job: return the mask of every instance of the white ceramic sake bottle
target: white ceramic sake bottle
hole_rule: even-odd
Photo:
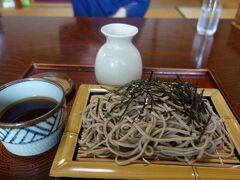
[[[95,68],[95,75],[97,80],[99,84],[116,85],[123,85],[133,80],[141,79],[142,73],[142,61],[141,56],[137,48],[132,44],[132,39],[138,32],[138,28],[134,26],[126,24],[116,23],[106,25],[101,28],[101,32],[105,35],[106,39],[106,43],[102,45],[98,52],[96,57]]]

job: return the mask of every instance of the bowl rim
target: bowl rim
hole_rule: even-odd
[[[59,88],[62,93],[62,97],[60,101],[61,102],[58,102],[56,106],[48,112],[41,116],[27,121],[15,123],[5,123],[0,121],[0,128],[5,129],[11,129],[27,127],[32,126],[44,121],[50,117],[55,113],[63,106],[64,106],[65,102],[65,94],[63,88],[58,84],[52,81],[44,79],[38,78],[23,78],[25,79],[21,79],[10,82],[5,84],[0,87],[0,91],[6,88],[16,84],[28,81],[41,81],[46,82],[50,84],[52,84]]]
[[[30,78],[39,78],[49,80],[56,83],[62,87],[64,91],[65,95],[66,96],[71,95],[69,94],[73,91],[74,87],[74,83],[73,81],[66,73],[53,71],[49,71],[49,72],[38,73],[33,75],[32,74]],[[63,80],[67,81],[67,83],[69,87],[66,88],[65,86],[61,85],[62,84],[57,81],[60,80],[58,81],[65,81]],[[54,78],[58,79],[58,80],[54,80],[49,78]]]

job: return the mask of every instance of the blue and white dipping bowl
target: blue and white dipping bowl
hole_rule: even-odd
[[[30,78],[14,81],[0,87],[0,113],[7,107],[11,104],[20,100],[32,97],[44,97],[50,98],[56,101],[57,105],[51,110],[47,113],[37,118],[27,121],[19,123],[14,123],[0,122],[0,140],[3,144],[7,150],[14,154],[21,156],[31,156],[40,154],[50,149],[56,145],[59,141],[61,137],[64,125],[66,113],[65,95],[62,87],[55,83],[44,79]]]

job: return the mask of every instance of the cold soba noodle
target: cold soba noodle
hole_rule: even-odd
[[[187,82],[177,81],[143,80],[145,81],[134,81],[122,87],[115,91],[99,97],[94,101],[89,104],[82,114],[82,135],[79,141],[80,147],[80,157],[92,156],[101,157],[114,157],[117,164],[122,165],[126,165],[138,159],[143,159],[146,163],[150,159],[174,159],[187,162],[192,163],[204,157],[229,157],[233,155],[234,147],[232,142],[223,124],[223,120],[216,115],[207,100],[202,99],[202,94],[197,94],[197,88],[192,84]],[[220,148],[225,153],[216,153]]]

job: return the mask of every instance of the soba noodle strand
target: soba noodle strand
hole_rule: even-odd
[[[181,161],[185,161],[190,164],[206,156],[213,157],[229,157],[233,155],[234,147],[232,142],[224,126],[223,120],[217,116],[208,102],[198,93],[197,95],[196,86],[186,82],[152,81],[135,81],[111,93],[98,97],[98,101],[91,102],[82,113],[82,135],[79,141],[80,147],[87,149],[80,152],[80,157],[85,157],[91,155],[98,157],[115,157],[115,162],[120,165],[127,165],[141,158],[146,162],[150,159],[160,158],[175,159]],[[215,153],[222,148],[226,153]]]

